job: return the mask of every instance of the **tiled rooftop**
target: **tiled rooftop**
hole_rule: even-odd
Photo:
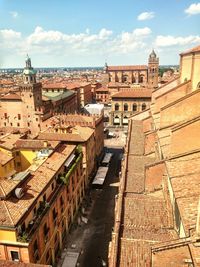
[[[10,261],[6,261],[0,260],[0,267],[50,267],[50,265],[44,265],[38,264],[28,263],[18,262]]]
[[[20,139],[15,143],[15,147],[19,149],[36,149],[51,148],[55,148],[59,143],[59,141],[47,141],[47,142],[40,140],[24,139]]]
[[[0,137],[0,147],[2,147],[6,149],[11,150],[14,148],[16,141],[22,137],[22,135],[20,134],[7,134],[7,135]]]
[[[15,226],[23,215],[28,211],[30,207],[51,180],[60,167],[61,167],[76,147],[73,145],[60,145],[60,147],[52,154],[49,157],[30,177],[24,181],[23,185],[19,185],[24,189],[25,193],[23,197],[19,199],[13,196],[10,197],[4,201],[0,201],[0,210],[3,212],[0,212],[0,226]]]
[[[6,153],[2,153],[4,152],[0,151],[0,165],[4,165],[9,162],[9,161],[13,159],[14,158]]]
[[[94,131],[94,130],[89,127],[83,127],[76,125],[78,126],[71,127],[71,132],[67,133],[57,133],[53,131],[55,130],[50,128],[40,133],[39,132],[38,139],[42,140],[57,141],[77,142],[84,142],[88,140],[93,135]]]
[[[123,71],[128,70],[147,70],[148,67],[145,65],[131,65],[129,66],[126,65],[122,66],[108,66],[108,71],[118,71],[123,70],[121,71],[125,70]]]
[[[152,93],[150,89],[132,89],[128,91],[122,91],[113,95],[112,94],[112,99],[117,98],[149,98],[150,100]]]

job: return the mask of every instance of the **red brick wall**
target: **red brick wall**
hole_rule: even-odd
[[[144,133],[152,130],[152,125],[153,121],[152,117],[149,117],[143,120],[143,131]]]
[[[197,149],[199,149],[200,145],[200,140],[199,136],[200,130],[200,119],[198,120],[193,122],[193,123],[186,125],[173,131],[172,130],[171,149],[171,154],[174,155],[175,155],[188,152]]]
[[[145,136],[145,154],[153,153],[155,150],[155,141],[157,140],[157,136],[156,132],[152,132],[146,135]]]
[[[162,179],[165,169],[165,164],[162,162],[148,167],[146,167],[145,172],[145,178],[146,176],[145,185],[145,191],[150,192],[151,192],[157,189],[160,189],[162,185]]]
[[[162,95],[157,98],[156,99],[155,103],[154,110],[155,113],[160,111],[160,107],[161,108],[178,99],[182,97],[191,92],[191,82],[187,82],[166,93]]]
[[[190,96],[184,98],[179,101],[178,101],[172,105],[170,105],[167,107],[162,109],[161,112],[161,127],[165,127],[182,121],[191,119],[196,116],[200,115],[199,107],[198,109],[200,102],[200,90],[197,90],[191,94],[190,95]]]

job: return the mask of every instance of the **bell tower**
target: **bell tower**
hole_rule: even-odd
[[[159,66],[159,59],[156,54],[154,50],[153,49],[150,55],[149,54],[148,65],[148,86],[151,88],[157,88],[158,86],[158,82]]]
[[[23,72],[23,84],[20,85],[21,96],[24,102],[28,104],[29,105],[33,106],[35,110],[41,107],[42,105],[42,87],[41,83],[37,82],[36,79],[36,70],[32,67],[30,58],[27,54],[27,57],[25,61],[25,66]]]
[[[31,84],[36,83],[36,69],[35,71],[31,64],[31,60],[29,56],[27,54],[27,57],[25,61],[26,66],[25,67],[23,73],[23,80],[24,84]]]

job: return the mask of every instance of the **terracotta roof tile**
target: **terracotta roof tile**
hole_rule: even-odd
[[[4,165],[9,162],[9,161],[13,159],[13,157],[8,155],[7,153],[2,153],[4,152],[0,151],[0,164],[3,165]]]
[[[121,70],[125,71],[132,70],[146,70],[149,68],[145,65],[131,65],[127,66],[129,65],[125,65],[123,66],[108,66],[108,71],[121,71]]]
[[[10,92],[11,93],[6,94],[0,98],[2,99],[0,100],[16,100],[21,101],[21,99],[22,101],[21,96],[18,95],[18,94]]]
[[[13,196],[11,196],[7,199],[5,201],[1,200],[0,203],[0,209],[4,212],[0,212],[0,221],[1,226],[15,226],[21,218],[27,211],[33,203],[39,196],[46,186],[51,180],[55,174],[57,172],[74,150],[76,146],[72,145],[60,145],[53,154],[50,155],[42,165],[25,180],[23,185],[20,185],[20,187],[24,187],[25,193],[23,197],[19,199]]]
[[[45,142],[45,139],[44,141],[40,140],[24,139],[21,139],[17,140],[15,144],[15,148],[21,149],[25,148],[23,149],[40,149],[48,147],[49,148],[54,148],[60,143],[57,141]]]
[[[152,93],[150,89],[131,89],[133,90],[126,91],[122,91],[116,94],[112,95],[112,98],[151,98]]]
[[[0,267],[50,267],[50,265],[37,264],[29,263],[16,262],[12,261],[6,261],[0,260]]]

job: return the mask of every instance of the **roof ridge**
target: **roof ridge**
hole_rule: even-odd
[[[13,225],[15,225],[10,212],[7,206],[5,201],[3,199],[2,201],[8,213],[8,215]]]

